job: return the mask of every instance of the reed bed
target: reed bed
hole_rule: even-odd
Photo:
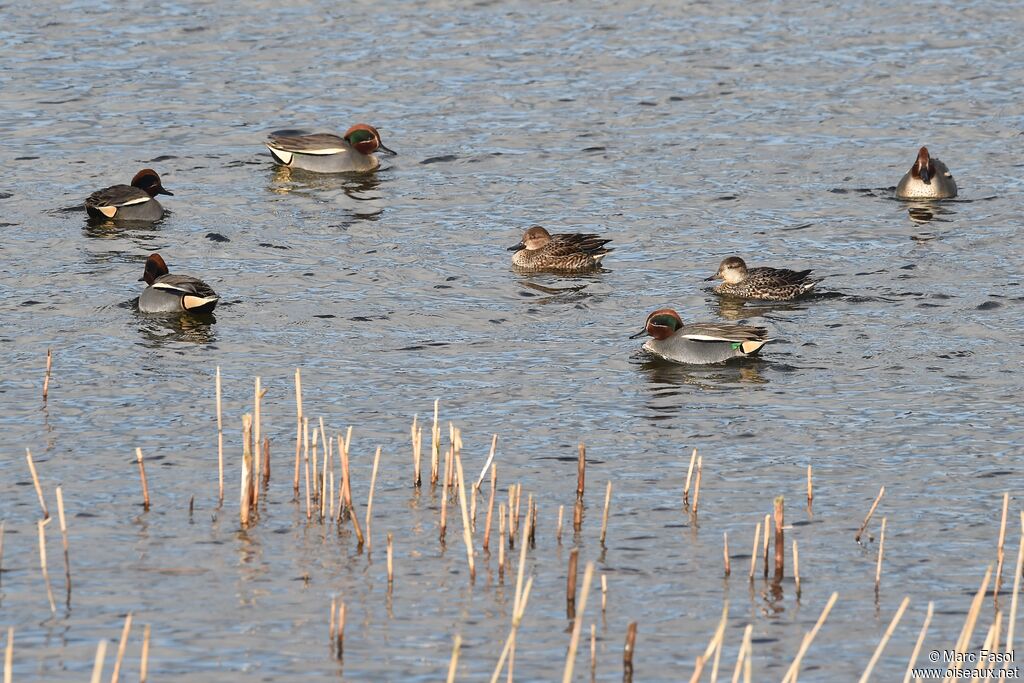
[[[590,676],[607,675],[598,656],[598,642],[623,642],[621,667],[624,680],[646,677],[635,646],[647,609],[631,597],[630,574],[616,572],[616,530],[623,516],[638,512],[627,482],[607,478],[600,527],[589,520],[584,530],[587,467],[598,467],[597,474],[614,474],[613,468],[588,462],[585,443],[578,441],[575,489],[568,471],[560,497],[538,496],[527,481],[501,481],[514,469],[497,454],[498,434],[491,435],[489,451],[464,451],[460,429],[449,421],[446,440],[441,429],[440,403],[435,400],[431,430],[430,491],[422,486],[425,473],[421,472],[423,428],[415,414],[409,432],[413,458],[388,458],[388,446],[377,445],[371,460],[367,451],[351,452],[353,428],[335,435],[327,417],[309,417],[303,406],[301,372],[295,371],[296,440],[291,509],[306,529],[323,529],[322,538],[349,545],[369,564],[376,523],[392,528],[396,514],[394,481],[408,488],[409,507],[438,530],[396,543],[393,531],[386,532],[388,613],[399,606],[407,576],[423,572],[426,563],[445,557],[446,530],[451,513],[458,518],[466,563],[448,569],[464,575],[459,590],[475,597],[506,592],[505,579],[515,572],[515,590],[496,612],[509,620],[505,641],[483,645],[479,634],[459,628],[451,633],[445,680],[454,681],[462,669],[491,669],[491,681],[514,679],[516,658],[537,656],[537,633],[522,637],[531,591],[541,585],[550,602],[550,585],[565,571],[566,629],[543,636],[564,643],[563,682],[572,681],[595,573],[601,578],[600,623],[590,622]],[[1024,511],[1015,562],[1006,562],[1010,496],[1002,496],[994,568],[989,567],[972,601],[956,642],[945,645],[960,655],[970,651],[980,624],[984,648],[1001,652],[1013,651],[1024,557]],[[266,391],[259,377],[254,382],[251,411],[241,415],[241,443],[224,443],[221,374],[216,371],[217,466],[209,475],[218,482],[217,506],[223,505],[224,466],[240,472],[238,528],[255,533],[271,510],[260,502],[271,495],[269,444],[262,421]],[[782,664],[754,658],[752,650],[762,624],[755,616],[741,623],[729,618],[729,602],[725,598],[721,618],[703,650],[688,642],[685,657],[694,667],[685,674],[693,681],[731,677],[732,682],[765,680],[759,666]],[[765,594],[778,604],[800,601],[803,588],[797,539],[790,538],[795,590],[786,595],[785,495],[772,498],[770,512],[755,523],[748,578],[754,601],[757,565],[761,560]],[[926,643],[934,612],[931,602],[917,635],[897,630],[912,601],[905,596],[875,647],[865,649],[862,682],[869,680],[891,640],[913,650],[904,679],[908,681]],[[346,625],[359,631],[366,625],[364,595],[333,596],[327,615],[330,655],[340,663],[344,658]],[[807,665],[827,666],[828,653],[814,646],[841,596],[832,591],[811,628],[805,632],[781,680],[795,683]],[[57,613],[47,562],[45,528],[50,520],[38,469],[28,448],[25,455],[43,518],[36,520],[40,569],[51,615]],[[703,456],[692,448],[683,493],[692,535],[700,533],[696,521],[701,498]],[[724,577],[732,575],[728,532],[713,485],[701,523],[721,534]],[[71,564],[63,487],[57,486],[56,497],[63,549],[68,610],[71,604]],[[114,658],[112,683],[121,679],[129,647],[133,615],[127,612]],[[807,603],[821,605],[830,577],[817,575],[813,544]],[[362,473],[370,466],[364,515],[353,501],[353,457]],[[888,515],[881,518],[874,582],[876,592],[881,582]],[[1008,615],[999,604],[1000,587],[1007,564],[1014,564]],[[151,631],[145,625],[139,659],[140,681],[148,678]],[[142,448],[135,449],[145,511],[150,511],[150,496]],[[15,656],[13,626],[8,628],[4,665],[5,682],[11,679]],[[882,485],[854,538],[860,543],[886,491]],[[93,667],[93,679],[102,675],[108,640],[100,639]],[[558,556],[558,577],[541,574],[539,557]],[[565,504],[573,502],[573,533],[562,547]],[[811,465],[806,466],[807,515],[814,500]],[[169,495],[166,480],[154,481],[162,507]],[[359,634],[349,642],[350,653],[367,645]],[[991,620],[984,608],[990,585],[994,600]],[[403,581],[395,588],[395,562],[402,561]],[[2,569],[5,521],[0,520],[0,565]],[[609,606],[609,577],[616,582],[616,600]],[[465,472],[481,465],[480,474],[467,485]],[[797,477],[792,488],[801,495],[803,482]],[[616,516],[611,516],[612,491],[616,492]],[[477,525],[477,495],[481,506],[482,525]],[[358,561],[339,554],[337,562]],[[375,498],[381,477],[381,499]]]

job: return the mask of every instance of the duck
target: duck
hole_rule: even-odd
[[[930,156],[927,146],[921,146],[916,161],[909,171],[903,176],[896,188],[896,197],[900,199],[946,199],[956,197],[958,192],[956,183],[951,173],[945,164],[940,160]]]
[[[154,198],[159,194],[173,196],[173,192],[164,188],[157,172],[152,169],[147,168],[139,171],[133,178],[130,185],[119,184],[96,191],[85,200],[85,207],[90,217],[98,219],[108,219],[128,221],[156,221],[164,216],[163,206]]]
[[[294,134],[290,131],[281,131],[270,134],[265,144],[276,162],[287,167],[322,173],[368,172],[376,170],[380,164],[379,159],[372,154],[378,150],[393,155],[398,154],[384,145],[376,128],[368,124],[360,123],[351,126],[342,137],[332,133]]]
[[[602,259],[613,249],[604,247],[610,240],[594,234],[568,233],[550,234],[543,226],[535,225],[526,230],[520,242],[507,250],[515,252],[512,259],[513,265],[518,269],[526,271],[544,271],[574,273],[591,271],[600,267]]]
[[[732,256],[723,260],[715,274],[705,280],[723,279],[722,283],[713,289],[718,294],[740,298],[773,301],[787,301],[792,300],[812,290],[821,281],[810,278],[811,269],[799,271],[766,267],[749,268],[741,257]]]
[[[648,335],[652,337],[642,346],[645,351],[669,361],[686,364],[710,364],[722,362],[733,358],[753,356],[759,352],[764,345],[773,340],[767,337],[767,330],[762,327],[717,323],[698,323],[684,324],[678,313],[671,308],[662,308],[650,313],[642,330],[629,338],[633,339]]]
[[[138,280],[145,281],[148,285],[139,298],[138,306],[141,313],[209,313],[213,311],[220,298],[208,284],[194,277],[186,275],[170,274],[167,265],[159,253],[151,253],[145,263],[144,275]]]

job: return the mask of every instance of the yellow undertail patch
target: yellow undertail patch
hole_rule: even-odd
[[[108,218],[113,218],[117,211],[117,207],[111,206],[105,206],[101,207],[96,207],[98,211]]]
[[[743,353],[749,355],[755,353],[768,342],[766,341],[746,341],[741,343],[740,347]]]

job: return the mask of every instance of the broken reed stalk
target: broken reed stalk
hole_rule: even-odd
[[[46,366],[42,396],[44,403],[48,400],[48,388],[50,380],[52,364],[52,350],[48,346],[46,357]]]
[[[875,584],[876,592],[881,584],[880,583],[884,550],[885,533],[887,521],[886,517],[882,518],[880,537],[878,554],[876,566]]]
[[[304,470],[306,519],[310,521],[312,514],[312,498],[310,476],[310,457],[309,422],[308,418],[302,417],[302,436]]]
[[[1004,546],[1009,497],[1008,492],[1004,492],[1000,529],[997,544],[997,563],[995,580],[993,592],[993,600],[997,600],[1001,585],[1002,573],[1002,569],[1004,562]]]
[[[637,634],[637,622],[634,621],[629,623],[625,640],[623,658],[624,678],[627,677],[631,678],[633,673],[633,659]]]
[[[323,478],[321,508],[321,522],[325,518],[325,514],[329,513],[331,519],[334,519],[334,508],[335,504],[334,491],[334,484],[335,480],[334,471],[334,453],[333,449],[334,439],[328,436]],[[327,504],[328,499],[330,501],[329,508]]]
[[[812,468],[811,464],[808,464],[807,469],[807,501],[808,509],[810,509],[813,503],[813,495],[812,472]]]
[[[513,605],[513,613],[510,631],[489,683],[496,683],[504,666],[505,662],[514,646],[515,638],[518,627],[521,621],[527,605],[533,582],[533,576],[527,582],[521,594],[517,596],[517,600]]]
[[[784,541],[784,496],[777,496],[774,500],[775,545],[774,549],[775,557],[774,577],[776,581],[781,580],[784,575],[784,552],[785,548]]]
[[[353,502],[351,494],[351,482],[349,462],[349,449],[351,437],[351,427],[349,427],[343,447],[339,446],[341,452],[343,476],[343,491],[346,503],[357,539],[358,548],[362,548],[364,542],[364,538],[361,527],[358,520],[358,515]]]
[[[253,457],[251,445],[252,435],[252,415],[247,413],[242,417],[243,447],[243,453],[241,473],[240,508],[240,522],[243,528],[249,525],[253,505],[252,490],[253,468],[252,470]]]
[[[755,532],[750,567],[749,578],[752,583],[756,568],[761,526],[758,522],[755,526]]]
[[[371,523],[375,485],[378,469],[381,452],[381,448],[379,445],[376,450],[371,477],[371,483],[369,493],[365,521],[365,525],[366,529],[365,534],[367,551],[369,552],[372,548]]]
[[[601,600],[602,608],[601,606],[602,612],[606,612],[607,598],[607,575],[602,573],[601,578],[602,602]]]
[[[924,622],[920,631],[913,650],[903,679],[903,683],[910,683],[913,671],[918,657],[923,645],[933,614],[933,603],[929,602]]]
[[[148,660],[150,644],[151,626],[148,624],[144,627],[142,647],[140,657],[140,683],[146,683],[148,676]]]
[[[499,582],[503,582],[505,559],[505,510],[504,506],[499,506],[499,534],[498,545],[499,553],[498,562]]]
[[[300,483],[300,457],[302,448],[303,426],[303,409],[302,404],[301,371],[296,367],[295,377],[296,417],[296,438],[293,493],[295,499],[298,499]]]
[[[955,648],[955,653],[952,663],[947,669],[947,675],[943,682],[953,679],[948,673],[951,670],[961,670],[964,662],[964,654],[970,646],[970,642],[992,574],[992,566],[989,565],[980,587],[973,599]]]
[[[612,490],[612,482],[609,480],[606,487],[606,493],[602,520],[602,524],[600,538],[600,543],[603,548],[605,545],[607,528]]]
[[[128,638],[132,621],[132,613],[129,612],[126,616],[116,655],[113,672],[109,683],[118,683],[120,671],[127,645]]]
[[[575,608],[577,584],[577,573],[579,549],[574,547],[570,552],[568,564],[566,591],[566,602],[567,618],[571,619],[575,618]]]
[[[556,540],[559,545],[561,544],[562,533],[564,512],[564,505],[560,505],[558,511],[556,531]]]
[[[727,578],[731,573],[731,567],[728,544],[728,536],[727,532],[723,532],[723,539],[724,543],[723,548],[724,574]]]
[[[261,378],[257,376],[254,382],[254,402],[253,425],[252,441],[253,445],[253,474],[250,484],[252,488],[252,504],[254,508],[258,508],[259,496],[259,484],[261,476],[261,460],[259,453],[262,435],[261,430],[261,400],[266,391],[261,389]]]
[[[786,674],[782,680],[782,683],[796,683],[801,662],[803,658],[838,598],[838,592],[833,592],[830,597],[826,605],[814,626],[804,637],[798,652]]]
[[[393,535],[390,531],[387,535],[387,566],[388,588],[389,592],[392,588],[393,584]]]
[[[143,495],[143,502],[144,510],[148,511],[150,507],[150,500],[147,480],[146,476],[141,448],[136,447],[136,456],[140,474],[141,484]]]
[[[578,500],[582,500],[584,495],[585,487],[586,453],[586,449],[584,444],[581,440],[578,445],[577,480],[576,495]]]
[[[1011,601],[1011,605],[1006,637],[1005,651],[1008,655],[1013,652],[1013,645],[1015,626],[1017,615],[1022,573],[1022,569],[1024,569],[1024,511],[1021,514],[1021,522],[1022,532],[1019,542],[1018,553],[1014,577],[1014,586]],[[1004,663],[1004,668],[1008,668],[1012,657],[1008,656]]]
[[[320,478],[318,465],[319,463],[319,454],[318,450],[319,442],[319,432],[314,422],[312,430],[310,467],[311,473],[312,491],[311,496],[313,505],[316,505],[319,512],[320,488]],[[326,444],[324,447],[326,452]]]
[[[69,545],[67,527],[63,501],[62,487],[58,486],[56,489],[56,495],[58,507],[58,517],[62,538],[65,571],[66,593],[66,604],[70,607],[72,582],[71,581],[69,555]],[[0,538],[0,548],[2,548],[2,538]],[[0,525],[0,534],[2,534],[2,525]]]
[[[697,456],[697,450],[695,447],[692,452],[686,478],[683,496],[683,502],[684,508],[688,506],[689,502],[689,494],[692,476]]]
[[[590,632],[590,665],[592,677],[593,678],[596,671],[596,628],[596,624],[592,622]]]
[[[859,542],[869,522],[885,492],[885,487],[882,486],[858,531],[855,536],[855,542]]]
[[[222,407],[222,389],[220,368],[218,365],[216,369],[215,386],[216,416],[217,420],[218,460],[218,505],[223,504],[224,492],[224,475],[223,442]]]
[[[529,532],[530,519],[527,517],[527,523],[523,530],[520,542],[520,554],[519,563],[517,569],[517,576],[515,593],[513,605],[519,604],[524,600],[522,587],[525,569],[527,546],[527,539]],[[509,683],[513,680],[513,673],[515,657],[515,634],[513,631],[509,645],[509,662],[508,679]],[[525,590],[528,592],[532,582],[532,578],[527,584]]]
[[[692,514],[696,517],[698,509],[700,487],[702,476],[702,456],[698,456],[697,461],[697,467],[694,488],[694,495],[692,509]]]
[[[488,457],[474,485],[474,489],[479,489],[481,485],[492,465],[495,455],[498,436],[496,433],[492,435],[492,442]]]
[[[450,468],[450,460],[453,454],[453,449],[449,448],[445,455],[444,466],[445,464],[445,472],[442,478],[442,491],[440,517],[439,539],[444,545],[446,535],[447,513],[447,504],[449,493],[449,481],[448,472]]]
[[[496,489],[496,463],[492,463],[490,467],[490,488],[488,506],[486,518],[483,545],[484,551],[489,553],[489,545]]]
[[[868,683],[871,673],[893,633],[903,614],[909,604],[910,599],[907,595],[902,601],[869,661],[867,666],[858,683]]]
[[[582,622],[586,604],[594,572],[594,563],[590,562],[586,566],[583,579],[582,588],[580,596],[580,605],[574,621],[568,654],[562,680],[562,683],[571,683],[575,661],[580,635],[582,628]]]
[[[270,441],[269,437],[264,437],[262,446],[263,468],[263,473],[262,484],[265,488],[269,483],[271,470],[270,465]]]
[[[4,666],[3,673],[3,679],[4,683],[12,683],[13,677],[13,647],[14,627],[8,627],[7,634],[7,640],[5,648]]]
[[[766,514],[764,520],[763,537],[762,541],[763,553],[763,576],[767,579],[768,573],[769,550],[770,528],[770,515]]]
[[[346,614],[346,607],[344,601],[340,601],[337,608],[335,643],[335,654],[337,659],[343,659],[344,641],[344,634]]]
[[[711,680],[716,680],[718,671],[718,664],[720,660],[720,653],[724,639],[724,635],[727,624],[729,605],[727,600],[723,606],[721,617],[711,640],[700,658],[702,663],[706,663],[710,658],[714,657],[714,661],[711,676]]]
[[[801,585],[799,567],[799,559],[798,548],[796,539],[793,539],[792,544],[794,568],[794,572],[796,595],[799,600],[801,593]]]
[[[456,634],[454,637],[453,648],[447,676],[447,683],[454,683],[457,669],[460,649],[462,640],[460,635]]]
[[[40,562],[40,566],[46,589],[51,613],[56,614],[56,608],[48,572],[47,561],[45,535],[45,526],[50,520],[37,520]]]
[[[419,415],[415,414],[410,430],[412,446],[413,464],[414,473],[413,482],[414,487],[421,487],[421,456],[422,434],[422,428],[418,428],[417,420]]]
[[[26,447],[26,458],[40,505],[43,513],[43,519],[49,519],[50,516],[45,502],[38,476],[30,450]]]
[[[749,682],[751,638],[753,625],[749,623],[745,628],[741,646],[737,655],[737,660],[732,679],[732,683],[739,683],[740,677],[746,662],[747,678]]]
[[[458,483],[458,494],[463,526],[463,539],[466,547],[467,557],[471,583],[475,582],[475,568],[473,542],[469,516],[467,509],[464,481],[464,474],[460,456],[457,452],[454,456]]]
[[[90,683],[100,683],[108,644],[107,639],[103,639],[99,642],[94,660],[94,665],[90,681]]]
[[[431,460],[431,486],[436,485],[439,474],[440,446],[440,429],[438,423],[438,413],[439,399],[435,399],[434,406],[432,431],[431,432],[432,439]]]

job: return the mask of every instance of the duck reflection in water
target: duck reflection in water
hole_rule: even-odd
[[[733,321],[738,321],[754,317],[763,316],[774,311],[790,311],[803,310],[807,309],[806,300],[798,302],[773,302],[744,300],[731,297],[717,297],[710,305],[711,311],[726,320]]]
[[[713,365],[691,365],[675,363],[661,359],[653,358],[647,359],[639,365],[640,370],[646,374],[655,395],[661,397],[675,394],[677,392],[667,390],[687,385],[709,390],[725,390],[739,388],[743,385],[756,384],[766,384],[770,381],[760,373],[767,361],[756,357],[751,357]]]
[[[926,223],[931,221],[946,222],[951,222],[952,219],[945,217],[955,215],[956,211],[950,209],[948,204],[943,204],[927,201],[918,201],[914,202],[910,202],[908,208],[908,214],[911,220],[916,223]]]
[[[164,315],[138,315],[140,325],[139,330],[143,339],[143,344],[149,348],[158,348],[174,342],[184,342],[198,344],[210,344],[217,341],[214,325],[217,321],[214,313],[199,314],[187,313]]]
[[[385,209],[383,202],[384,196],[379,190],[382,181],[380,174],[322,174],[276,165],[270,175],[268,190],[275,194],[292,194],[322,202],[333,193],[338,197],[337,202],[343,205],[356,219],[375,220]],[[344,196],[336,195],[340,191]]]

